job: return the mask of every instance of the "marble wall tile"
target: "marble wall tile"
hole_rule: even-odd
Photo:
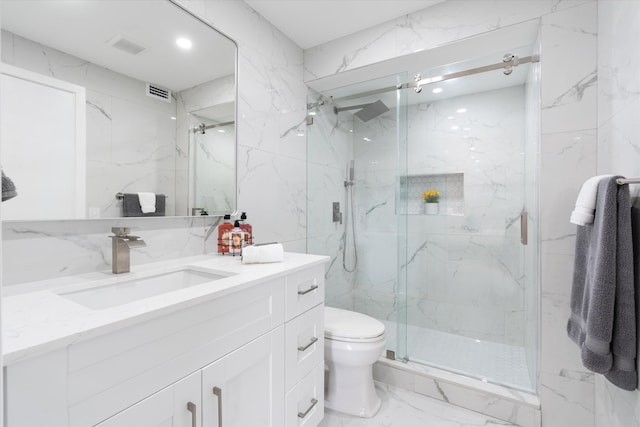
[[[576,197],[583,182],[594,174],[596,166],[596,129],[546,134],[542,134],[540,185],[540,201],[544,214],[540,227],[541,239],[545,250],[558,254],[573,254],[576,228],[574,224],[569,223],[569,217],[575,206]],[[567,173],[567,165],[571,165],[571,173]]]
[[[110,271],[111,263],[111,226],[129,226],[146,241],[148,247],[131,250],[131,266],[188,256],[202,254],[204,250],[203,240],[210,226],[215,223],[216,218],[210,218],[156,218],[153,222],[138,218],[132,219],[37,222],[3,222],[3,285],[7,286],[96,271]]]
[[[306,165],[305,161],[290,157],[279,156],[272,153],[240,145],[239,152],[238,178],[239,196],[243,202],[240,206],[243,211],[247,211],[252,223],[255,242],[284,242],[306,238]]]
[[[566,335],[566,323],[569,312],[568,302],[570,294],[575,236],[575,225],[568,223],[581,184],[596,172],[596,133],[595,129],[596,93],[596,72],[597,3],[591,2],[543,17],[541,30],[542,70],[541,159],[540,182],[541,295],[540,304],[540,381],[539,392],[542,408],[542,422],[544,426],[594,425],[593,400],[594,384],[592,374],[586,371],[579,359],[579,350]],[[572,173],[566,173],[569,164]]]
[[[541,42],[544,58],[543,73],[553,75],[542,86],[542,133],[545,134],[591,128],[596,123],[597,107],[596,101],[597,93],[597,75],[596,70],[597,54],[597,7],[595,3],[584,7],[577,7],[546,16],[542,22]],[[560,45],[556,40],[563,40]]]
[[[615,1],[598,1],[598,169],[598,173],[609,173],[635,177],[640,177],[640,144],[637,137],[640,133],[640,123],[638,119],[640,112],[640,56],[628,52],[635,52],[640,29],[640,3],[632,1]],[[596,374],[595,389],[595,398],[596,408],[595,425],[599,427],[612,427],[640,426],[640,392],[622,390],[614,386],[601,376]],[[632,195],[637,197],[639,188],[632,185],[630,189]]]
[[[539,393],[542,410],[542,426],[553,426],[562,427],[573,426],[589,426],[594,425],[594,391],[593,377],[588,381],[553,375],[542,372],[540,376],[540,386]]]
[[[592,0],[529,0],[525,2],[513,2],[501,0],[486,0],[469,2],[456,0],[443,2],[434,6],[382,24],[372,28],[305,50],[304,54],[305,82],[384,60],[431,48],[455,41],[566,9],[591,1]]]
[[[595,415],[596,426],[605,427],[617,427],[636,426],[640,425],[640,394],[636,391],[626,391],[618,388],[609,382],[602,376],[598,375],[595,379],[596,388]]]
[[[639,2],[620,0],[598,1],[598,127],[610,121],[620,113],[631,108],[631,104],[637,104],[640,93],[640,79],[637,74],[640,67],[640,56],[628,53],[634,51],[640,38],[640,28],[637,23],[640,18],[640,6]]]

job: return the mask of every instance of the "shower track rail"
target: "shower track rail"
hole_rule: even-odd
[[[412,88],[418,93],[420,93],[423,85],[440,82],[453,79],[481,73],[502,69],[505,76],[511,74],[513,68],[519,65],[529,63],[536,63],[540,61],[540,56],[536,54],[521,58],[516,55],[509,54],[505,54],[502,61],[497,63],[465,70],[444,75],[431,77],[422,79],[419,74],[415,76],[415,81],[407,83],[399,83],[394,86],[390,86],[360,93],[337,98],[321,99],[315,102],[307,104],[308,109],[327,104],[331,104],[335,101],[341,101],[360,98],[403,89],[408,89]]]

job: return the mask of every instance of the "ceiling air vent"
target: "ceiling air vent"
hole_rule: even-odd
[[[113,38],[107,42],[107,44],[117,49],[132,55],[137,55],[146,50],[146,47],[137,42],[134,41],[121,35],[118,35]]]
[[[171,91],[168,89],[148,83],[146,85],[146,92],[147,96],[165,101],[166,102],[171,103]]]

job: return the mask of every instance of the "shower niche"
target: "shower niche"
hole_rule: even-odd
[[[401,188],[406,189],[406,212],[400,212],[412,215],[425,215],[424,203],[422,197],[423,193],[430,190],[435,190],[440,193],[439,206],[439,210],[438,215],[464,216],[464,173],[443,173],[441,174],[424,174],[408,175],[405,177],[401,177]]]

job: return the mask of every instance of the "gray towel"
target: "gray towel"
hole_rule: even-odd
[[[17,196],[16,188],[12,180],[4,174],[3,170],[1,173],[2,183],[2,197],[1,199],[3,202]]]
[[[586,368],[604,375],[612,383],[625,390],[634,390],[637,384],[636,357],[636,324],[631,217],[631,209],[628,185],[618,185],[615,176],[601,180],[598,189],[594,224],[577,227],[576,247],[573,282],[571,293],[571,315],[567,327],[569,337],[580,346],[582,362]]]
[[[142,212],[139,199],[137,193],[123,193],[122,209],[122,217],[135,217],[158,216],[165,216],[165,207],[166,197],[162,194],[156,194],[156,208],[155,212],[147,213]]]

